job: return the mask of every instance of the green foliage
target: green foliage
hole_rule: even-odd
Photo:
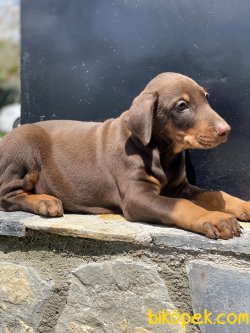
[[[20,62],[19,45],[13,42],[7,40],[4,40],[0,41],[0,88],[13,87],[19,88],[20,85],[19,80],[20,66]]]
[[[19,24],[20,16],[20,9],[19,4],[8,0],[0,0],[0,108],[4,105],[19,101],[20,81],[20,53],[19,32],[20,22]]]

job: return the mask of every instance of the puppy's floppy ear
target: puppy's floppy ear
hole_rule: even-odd
[[[135,136],[142,142],[144,146],[148,145],[151,139],[153,123],[154,112],[157,106],[158,96],[157,92],[147,92],[143,91],[142,93],[135,98],[128,112],[128,116],[126,120],[127,126],[134,136]]]

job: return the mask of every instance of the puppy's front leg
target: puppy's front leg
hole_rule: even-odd
[[[238,219],[245,221],[250,221],[250,203],[240,199],[232,196],[222,191],[210,191],[204,190],[194,186],[187,184],[182,191],[181,196],[185,198],[190,199],[200,206],[208,210],[214,210],[223,212],[234,215]]]
[[[234,235],[239,236],[241,232],[239,223],[232,215],[216,211],[209,211],[185,199],[180,199],[164,197],[158,194],[153,186],[147,183],[141,183],[137,182],[129,188],[125,196],[123,211],[124,217],[131,221],[152,222],[168,225],[173,225],[188,230],[206,235],[207,237],[217,239],[217,238],[228,239],[233,237]]]

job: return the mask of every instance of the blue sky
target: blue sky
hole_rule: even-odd
[[[15,4],[20,3],[20,0],[9,0],[9,2],[11,2]],[[0,0],[0,4],[4,2],[6,2],[6,0]]]
[[[8,0],[8,2],[15,4],[20,4],[20,0]],[[5,0],[0,0],[0,6],[1,4],[1,3],[5,3],[7,1]]]

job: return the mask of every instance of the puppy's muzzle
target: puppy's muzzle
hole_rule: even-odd
[[[220,139],[221,143],[226,142],[228,135],[231,131],[231,127],[225,122],[221,122],[219,123],[215,126],[215,130],[217,135]]]

